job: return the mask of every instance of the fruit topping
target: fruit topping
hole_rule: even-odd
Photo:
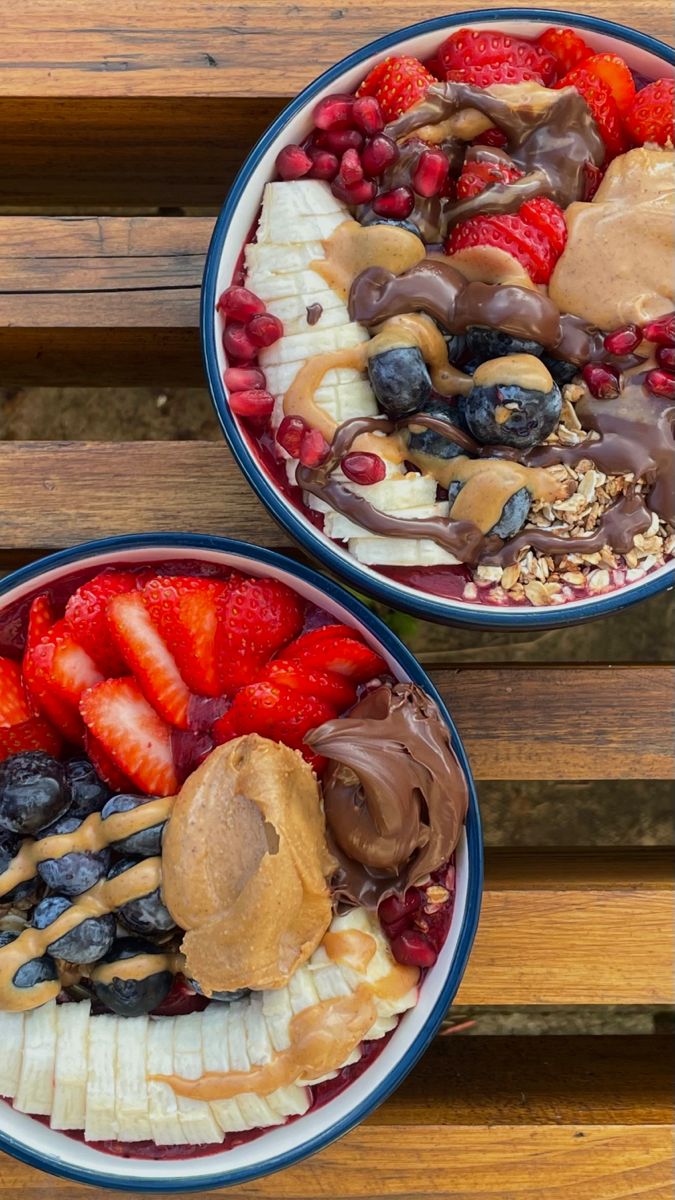
[[[345,203],[355,206],[365,205],[372,201],[376,192],[375,184],[368,180],[364,179],[349,185],[345,184],[339,173],[331,184],[331,189],[334,195]]]
[[[89,964],[97,961],[108,952],[114,941],[115,935],[115,918],[111,913],[98,916],[86,917],[72,929],[48,945],[47,950],[50,955],[72,963]],[[32,915],[31,924],[37,930],[47,929],[59,917],[72,908],[72,899],[62,895],[51,895],[43,899],[36,907]]]
[[[658,345],[671,346],[675,346],[675,313],[670,313],[666,315],[653,320],[644,325],[642,331],[644,339],[650,342],[654,342]]]
[[[13,986],[20,989],[31,989],[41,982],[57,980],[58,976],[56,965],[50,955],[43,955],[25,963],[17,969],[12,980]],[[2,931],[0,935],[0,949],[14,942],[19,935],[10,931]]]
[[[319,149],[326,150],[339,157],[343,155],[345,151],[351,148],[360,150],[364,143],[364,136],[358,129],[335,128],[327,131],[322,131],[314,136],[315,144]],[[310,154],[314,152],[314,147],[310,148]]]
[[[471,84],[483,88],[488,88],[496,84],[505,85],[513,85],[526,82],[543,83],[542,74],[536,69],[520,64],[501,61],[472,66],[448,72],[447,77],[449,81]]]
[[[450,437],[444,437],[442,433],[436,430],[413,424],[405,433],[409,450],[415,454],[431,455],[440,459],[448,460],[465,453],[465,449]],[[456,406],[441,398],[431,398],[417,414],[433,417],[455,427],[460,425],[460,415]]]
[[[253,343],[259,348],[270,346],[280,339],[283,335],[283,324],[279,318],[270,313],[262,313],[251,317],[246,326],[246,333]]]
[[[110,788],[98,775],[91,761],[85,758],[77,758],[64,763],[65,778],[70,796],[69,815],[84,818],[95,812],[100,812],[110,796]]]
[[[675,371],[675,346],[658,346],[656,350],[656,359],[658,364],[664,369],[670,371]]]
[[[162,835],[165,822],[161,822],[109,843],[112,849],[119,853],[141,857],[153,857],[161,854]],[[110,798],[105,805],[101,813],[103,821],[116,814],[134,811],[152,801],[153,797],[120,794]]]
[[[456,72],[466,73],[458,76],[466,81],[484,86],[498,82],[517,82],[529,78],[545,84],[551,83],[556,76],[556,60],[549,50],[542,45],[493,30],[489,31],[461,28],[451,34],[441,46],[437,54],[447,79],[457,78]],[[513,76],[492,74],[490,70],[500,65],[511,68]],[[478,77],[483,68],[486,75]]]
[[[289,144],[282,149],[276,158],[276,168],[281,180],[293,180],[302,178],[308,174],[312,166],[312,160],[309,155],[301,146],[294,144]]]
[[[167,996],[173,984],[173,973],[165,968],[165,958],[153,943],[136,937],[124,937],[118,939],[102,959],[101,964],[106,970],[106,981],[94,977],[94,989],[98,1000],[113,1012],[124,1017],[140,1016],[157,1008]],[[157,956],[157,971],[146,974],[147,956]],[[138,978],[129,977],[129,960],[139,959]],[[118,977],[114,973],[114,967],[116,963],[125,964]]]
[[[608,334],[604,338],[604,346],[609,353],[619,357],[633,353],[638,347],[643,339],[643,335],[639,326],[635,324],[629,324]]]
[[[113,791],[122,793],[133,789],[132,783],[112,759],[98,739],[87,729],[84,736],[84,744],[85,750],[97,773]]]
[[[383,351],[370,357],[368,363],[368,373],[371,386],[381,408],[388,416],[396,418],[415,412],[429,401],[432,390],[431,378],[420,349],[415,346],[407,346]]]
[[[76,896],[88,890],[105,877],[110,865],[111,857],[108,848],[97,850],[74,850],[53,858],[44,859],[38,863],[37,870],[47,887],[66,896]],[[71,834],[78,830],[82,823],[81,818],[66,814],[41,831],[37,835],[39,840]]]
[[[58,754],[61,748],[61,738],[45,720],[31,713],[24,687],[20,665],[13,660],[0,658],[0,762],[5,759],[22,751],[42,750],[50,754]]]
[[[299,749],[309,758],[309,752],[304,745],[304,736],[309,730],[337,716],[337,710],[326,701],[314,696],[304,694],[295,688],[268,682],[248,684],[237,692],[228,716],[237,734],[257,733],[295,749]]]
[[[433,966],[437,958],[437,953],[432,944],[424,934],[413,929],[404,931],[392,940],[391,948],[396,961],[404,965],[425,968]]]
[[[469,199],[481,193],[488,187],[498,183],[503,183],[507,184],[515,181],[522,176],[522,172],[516,166],[502,160],[490,161],[477,160],[472,158],[464,161],[461,173],[457,183],[457,200]]]
[[[225,289],[218,299],[217,308],[226,318],[246,323],[251,317],[265,312],[265,303],[250,290],[242,286],[233,285]]]
[[[329,182],[333,180],[338,173],[339,167],[339,161],[337,156],[329,151],[317,148],[310,150],[312,165],[310,173],[310,177],[316,179],[321,179]]]
[[[283,584],[273,579],[247,579],[233,586],[225,597],[216,642],[216,659],[221,691],[231,695],[239,687],[254,681],[265,661],[300,632],[303,619],[303,604],[294,592]]]
[[[172,576],[159,576],[148,581],[142,591],[143,601],[155,626],[170,649],[182,677],[191,691],[196,694],[214,697],[221,695],[222,689],[216,661],[216,637],[224,602],[232,583],[205,578]],[[194,697],[190,697],[186,714],[186,726],[190,720],[190,703]]]
[[[249,335],[247,325],[241,322],[233,321],[226,326],[223,335],[223,346],[228,356],[237,359],[247,362],[256,358],[259,348]]]
[[[180,674],[176,661],[153,621],[141,593],[134,592],[113,598],[108,605],[108,617],[123,658],[146,698],[161,717],[180,728],[188,728],[187,716],[190,693]]]
[[[448,177],[450,165],[447,157],[441,150],[426,150],[421,152],[412,175],[412,185],[415,192],[422,197],[429,198],[437,195],[443,190]]]
[[[300,416],[285,416],[282,420],[276,434],[276,440],[291,458],[299,458],[302,440],[309,427]]]
[[[34,835],[66,812],[70,803],[70,794],[63,765],[46,753],[38,751],[20,753],[0,764],[0,829],[24,836]]]
[[[489,535],[506,539],[515,536],[525,524],[531,507],[532,498],[527,488],[523,487],[510,496],[503,505],[499,519],[488,531]],[[453,508],[454,502],[460,494],[464,485],[458,482],[452,482],[449,489],[450,511],[451,518],[453,514]]]
[[[378,101],[375,96],[364,95],[355,100],[352,111],[352,118],[354,123],[367,137],[371,137],[381,131],[384,127],[384,118]]]
[[[175,928],[175,923],[168,910],[163,903],[159,886],[145,895],[137,896],[123,904],[117,911],[120,920],[134,933],[144,936],[151,936],[168,932]],[[110,869],[107,879],[114,879],[136,866],[139,860],[131,858],[123,858]]]
[[[329,130],[335,127],[348,126],[355,122],[354,113],[354,95],[337,93],[325,97],[317,103],[312,113],[313,123],[318,129]]]
[[[535,283],[547,283],[555,264],[555,255],[549,239],[517,214],[506,214],[498,216],[474,216],[458,224],[451,232],[444,246],[446,254],[451,255],[465,248],[480,246],[493,246],[508,253],[522,265]]]
[[[134,678],[108,679],[85,694],[80,703],[80,710],[85,723],[113,761],[135,785],[144,792],[163,796],[175,794],[178,784],[171,753],[170,727],[151,707]]]
[[[415,198],[412,189],[405,184],[390,190],[379,193],[373,201],[373,210],[380,216],[403,220],[411,214],[415,206]]]
[[[299,458],[302,465],[311,468],[316,467],[326,460],[330,452],[329,444],[318,429],[307,429],[304,433],[300,445]]]
[[[90,655],[106,676],[124,674],[125,664],[118,648],[108,620],[107,607],[113,596],[133,591],[137,585],[136,576],[128,572],[106,570],[80,586],[69,598],[65,610],[66,622],[72,636]]]
[[[635,83],[631,72],[625,61],[618,54],[593,54],[583,61],[583,70],[593,74],[607,85],[614,99],[621,116],[624,117],[631,108],[636,95]]]
[[[555,428],[560,418],[562,399],[560,389],[551,381],[552,386],[546,391],[513,383],[482,383],[482,372],[501,361],[495,360],[479,367],[474,377],[474,385],[470,393],[458,400],[458,407],[463,421],[471,434],[480,442],[487,445],[500,444],[526,449],[544,440]],[[500,374],[498,365],[493,373]]]
[[[376,178],[383,174],[386,169],[391,166],[398,160],[400,152],[396,143],[393,139],[382,133],[371,138],[366,144],[361,153],[361,164],[365,175],[370,178]]]
[[[343,457],[341,464],[341,470],[348,479],[355,483],[363,485],[370,485],[382,481],[386,474],[386,467],[383,459],[378,455],[367,452],[351,452]]]
[[[570,28],[562,27],[551,27],[543,32],[537,39],[537,43],[554,57],[558,66],[558,74],[562,75],[568,72],[592,55],[592,51],[577,32]]]
[[[619,395],[621,388],[619,371],[610,364],[589,363],[585,365],[582,371],[582,377],[592,395],[602,399],[613,399]]]
[[[655,369],[648,372],[645,381],[645,385],[651,393],[669,400],[675,400],[675,375],[663,370]]]
[[[627,131],[635,144],[654,143],[664,146],[675,142],[675,81],[670,78],[663,78],[653,82],[637,93],[624,118]]]
[[[532,340],[513,336],[501,330],[485,326],[474,326],[469,327],[466,332],[466,352],[471,361],[478,363],[512,354],[527,354],[537,357],[541,357],[543,348],[540,343]]]
[[[391,121],[412,107],[424,97],[429,86],[436,81],[430,71],[416,58],[409,56],[398,56],[388,58],[374,67],[369,73],[358,89],[356,97],[373,96],[377,99],[385,122]]]
[[[229,398],[229,406],[231,411],[239,416],[250,418],[259,421],[265,421],[273,411],[275,402],[273,396],[265,390],[260,388],[255,389],[234,391]]]
[[[606,148],[606,162],[611,160],[628,149],[628,142],[621,119],[621,115],[612,91],[606,82],[598,75],[588,70],[584,61],[580,66],[576,67],[555,84],[553,88],[575,87],[586,102],[595,121]]]
[[[288,687],[330,703],[340,712],[348,708],[356,701],[356,687],[348,678],[343,675],[291,660],[277,659],[267,664],[261,673],[260,680]]]
[[[349,187],[360,182],[363,178],[364,173],[360,157],[356,149],[347,149],[342,156],[340,163],[340,181],[344,186]]]
[[[523,203],[519,210],[519,216],[532,227],[538,229],[547,239],[552,247],[556,259],[563,253],[567,239],[567,228],[563,211],[559,206],[547,197],[539,196]]]

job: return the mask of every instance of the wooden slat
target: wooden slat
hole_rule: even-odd
[[[432,15],[428,4],[418,0],[363,5],[359,0],[343,0],[339,6],[327,7],[317,0],[281,6],[268,0],[226,5],[200,0],[174,0],[169,6],[161,0],[112,0],[93,16],[89,0],[67,0],[55,9],[44,0],[22,0],[13,10],[0,47],[0,89],[5,96],[84,96],[88,97],[169,96],[289,96],[338,59],[373,38]],[[645,0],[598,0],[592,12],[668,39],[673,36],[663,7]],[[461,12],[460,2],[448,7]],[[515,7],[527,6],[516,0]]]
[[[663,1126],[511,1126],[472,1128],[431,1125],[374,1127],[368,1123],[303,1164],[273,1176],[223,1192],[193,1193],[197,1200],[220,1194],[228,1200],[312,1200],[339,1195],[340,1200],[382,1200],[386,1196],[409,1200],[555,1200],[613,1200],[671,1200],[672,1135]],[[50,1200],[53,1196],[71,1199],[73,1184],[47,1176],[0,1155],[0,1197],[4,1200]],[[107,1191],[78,1186],[77,1195],[86,1200],[105,1200]],[[140,1200],[141,1193],[126,1193],[128,1200]]]

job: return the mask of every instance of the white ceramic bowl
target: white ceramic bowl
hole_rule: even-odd
[[[464,749],[450,716],[425,672],[393,633],[342,588],[272,552],[225,539],[176,534],[111,538],[50,556],[0,581],[0,654],[5,653],[2,630],[10,628],[14,638],[25,620],[30,600],[41,591],[55,589],[62,599],[77,585],[106,566],[168,562],[193,569],[196,564],[215,564],[250,574],[276,577],[339,620],[360,629],[367,641],[383,655],[396,679],[414,681],[436,700],[451,731],[454,748],[468,778],[470,799],[467,821],[456,855],[456,897],[451,929],[436,963],[424,979],[416,1007],[404,1014],[390,1041],[361,1076],[333,1100],[286,1126],[277,1127],[236,1148],[197,1158],[173,1160],[146,1160],[132,1157],[114,1157],[51,1129],[0,1100],[0,1149],[32,1165],[79,1182],[125,1190],[167,1192],[197,1190],[240,1183],[291,1165],[337,1138],[358,1123],[398,1085],[429,1043],[458,988],[468,958],[478,920],[482,885],[482,842],[476,795]]]
[[[487,628],[533,629],[573,624],[617,610],[671,586],[675,580],[675,564],[671,561],[636,581],[598,596],[582,598],[546,608],[485,604],[438,597],[385,577],[373,568],[357,562],[346,549],[326,536],[284,494],[259,460],[254,443],[230,411],[222,374],[226,365],[216,304],[218,296],[232,281],[243,246],[259,211],[264,184],[273,176],[276,156],[284,144],[302,142],[312,128],[311,113],[316,102],[330,92],[352,92],[374,64],[393,52],[428,58],[448,33],[458,26],[496,28],[519,36],[534,37],[550,24],[575,27],[596,51],[621,53],[633,70],[650,79],[672,73],[675,51],[656,39],[620,25],[589,16],[553,10],[496,8],[441,16],[389,34],[345,58],[314,81],[276,119],[248,156],[230,191],[215,228],[207,259],[202,297],[202,343],[212,398],[225,435],[240,467],[264,504],[304,549],[350,585],[390,605],[430,620]]]

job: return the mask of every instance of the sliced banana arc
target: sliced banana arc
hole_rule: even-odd
[[[283,398],[300,368],[316,355],[357,345],[370,337],[364,326],[351,321],[346,303],[310,265],[325,258],[323,243],[351,214],[322,180],[299,180],[268,183],[265,188],[256,242],[245,246],[247,285],[284,324],[284,337],[259,353],[260,364],[265,372],[268,389],[276,400],[271,422],[276,430],[283,419]],[[379,536],[348,521],[326,505],[325,532],[332,538],[346,541],[351,554],[362,563],[405,566],[454,564],[459,560],[429,538],[399,538]],[[448,515],[435,506],[436,482],[433,477],[407,473],[403,467],[388,465],[388,479],[377,485],[361,488],[344,479],[346,488],[364,496],[378,510],[417,518],[421,515]],[[377,415],[378,407],[366,374],[345,367],[328,372],[314,395],[317,403],[337,424],[356,417]],[[289,483],[295,484],[296,460],[286,460]],[[322,308],[315,323],[310,323],[310,313],[317,304]],[[414,510],[434,505],[433,512],[421,514]],[[382,486],[396,481],[398,488]]]
[[[84,1129],[86,1141],[153,1141],[159,1145],[195,1145],[221,1143],[224,1134],[279,1125],[289,1117],[304,1114],[312,1103],[309,1085],[334,1076],[338,1071],[280,1088],[266,1095],[243,1092],[230,1099],[210,1102],[178,1096],[167,1083],[151,1077],[159,1075],[198,1079],[206,1072],[248,1071],[267,1062],[290,1046],[290,1026],[294,1015],[323,1001],[350,995],[366,982],[372,984],[377,1017],[363,1040],[378,1039],[395,1026],[399,1015],[416,1004],[417,988],[396,999],[378,996],[377,985],[393,968],[392,955],[377,922],[365,909],[354,909],[332,921],[331,932],[357,930],[372,935],[376,948],[367,966],[360,970],[331,960],[322,945],[281,990],[254,993],[230,1004],[213,1003],[202,1012],[182,1016],[123,1018],[108,1014],[92,1017],[89,1002],[58,1004],[51,1002],[26,1014],[0,1013],[0,1044],[4,1047],[0,1069],[0,1093],[25,1112],[49,1116],[54,1129]],[[358,1061],[362,1052],[358,1046],[341,1066]]]

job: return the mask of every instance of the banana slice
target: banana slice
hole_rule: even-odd
[[[187,1079],[198,1079],[203,1073],[201,1029],[201,1013],[196,1012],[175,1018],[173,1042],[173,1073]],[[177,1096],[178,1116],[187,1142],[192,1145],[222,1142],[222,1132],[217,1124],[209,1105],[206,1101]]]
[[[54,1079],[54,1091],[50,1124],[53,1129],[83,1129],[85,1122],[87,1079],[87,1068],[89,1052],[90,1001],[84,1001],[77,1003],[66,1003],[56,1006],[56,1041]]]
[[[369,536],[349,539],[349,551],[357,560],[365,565],[396,566],[412,566],[455,565],[460,561],[453,555],[430,538],[400,538]]]
[[[275,243],[249,243],[245,249],[245,262],[247,271],[255,273],[263,272],[276,275],[293,274],[307,270],[311,263],[324,258],[324,253],[321,240],[316,239],[303,242],[279,244]]]
[[[91,1019],[89,1034],[87,1084],[85,1110],[85,1141],[117,1140],[116,1095],[117,1038],[119,1018],[106,1014]]]
[[[54,1069],[56,1046],[56,1004],[49,1003],[31,1011],[25,1015],[23,1051],[20,1073],[14,1100],[14,1107],[20,1111],[44,1115],[51,1114],[54,1089]]]
[[[274,303],[289,298],[295,298],[304,304],[317,302],[328,307],[341,306],[345,314],[345,324],[350,320],[346,304],[326,283],[322,276],[313,270],[301,270],[294,274],[277,274],[268,270],[253,271],[248,272],[246,283],[249,288],[264,301],[269,308]]]
[[[149,1021],[145,1015],[137,1018],[120,1020],[118,1028],[117,1053],[116,1110],[119,1140],[131,1142],[149,1140],[152,1136],[150,1119],[147,1077],[147,1045]]]
[[[262,993],[262,1009],[273,1046],[276,1051],[286,1050],[290,1044],[289,1027],[293,1014],[288,987],[276,990],[269,990]]]
[[[2,1050],[0,1057],[0,1096],[12,1100],[17,1090],[21,1071],[24,1040],[24,1014],[20,1012],[0,1012],[0,1043]]]
[[[248,1053],[252,1066],[256,1066],[271,1062],[274,1052],[263,1011],[262,997],[260,993],[252,993],[244,1013]],[[294,1084],[274,1090],[265,1097],[271,1108],[278,1114],[281,1122],[291,1115],[300,1115],[306,1112],[311,1102],[309,1090]]]
[[[326,515],[324,527],[325,531],[329,536],[342,540],[348,540],[352,538],[370,538],[374,536],[369,530],[357,524],[341,514],[330,512]],[[447,501],[440,501],[433,504],[414,508],[401,510],[401,515],[408,519],[421,519],[435,517],[448,517],[449,505]]]
[[[174,1070],[174,1058],[173,1049],[174,1027],[178,1017],[150,1018],[147,1041],[148,1105],[152,1140],[159,1145],[178,1145],[187,1144],[187,1138],[179,1118],[176,1094],[168,1084],[151,1078],[154,1075],[171,1075]]]
[[[202,1014],[202,1052],[204,1071],[227,1072],[231,1070],[228,1039],[228,1004],[213,1002]],[[210,1101],[210,1107],[214,1118],[224,1133],[247,1130],[250,1126],[243,1116],[237,1099]]]
[[[251,1070],[251,1061],[249,1057],[247,1041],[247,1030],[244,1013],[249,1003],[249,997],[229,1006],[227,1028],[231,1071],[245,1071]],[[250,1093],[245,1093],[237,1097],[239,1106],[248,1128],[264,1127],[281,1123],[283,1119],[272,1108],[266,1098]]]
[[[372,935],[375,945],[375,951],[363,972],[356,973],[351,967],[340,964],[341,970],[353,988],[365,980],[374,986],[377,1010],[380,1017],[387,1017],[402,1013],[416,1004],[417,998],[417,985],[402,996],[392,999],[377,995],[377,984],[390,973],[395,962],[388,944],[381,931],[376,917],[363,908],[357,907],[335,918],[331,926],[331,931],[336,933],[351,930],[357,930]]]

